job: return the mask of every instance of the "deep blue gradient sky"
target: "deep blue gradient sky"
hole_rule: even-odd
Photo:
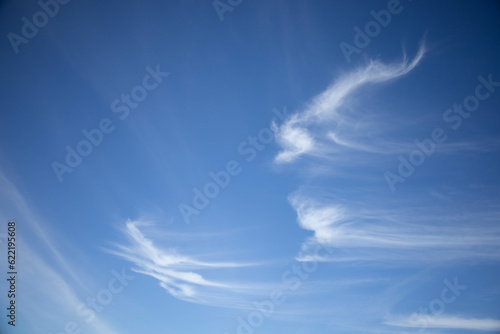
[[[500,177],[500,112],[500,5],[498,1],[226,1],[117,1],[93,2],[40,0],[52,15],[36,14],[44,9],[35,1],[3,1],[0,5],[1,54],[0,145],[0,276],[1,333],[94,333],[98,334],[131,333],[309,333],[494,333],[500,331]],[[17,221],[18,259],[18,286],[16,327],[7,324],[7,221]],[[40,26],[28,36],[34,15]],[[345,55],[345,44],[357,52]],[[386,22],[375,24],[374,14]]]

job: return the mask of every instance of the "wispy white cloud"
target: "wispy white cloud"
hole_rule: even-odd
[[[422,42],[414,58],[410,60],[405,53],[401,62],[386,64],[378,60],[371,60],[364,66],[358,68],[339,77],[329,86],[315,97],[303,108],[290,115],[288,119],[280,125],[272,124],[277,142],[281,149],[275,157],[275,162],[279,164],[290,163],[304,156],[322,159],[330,163],[332,159],[337,163],[344,162],[351,163],[355,161],[356,154],[364,154],[362,160],[366,161],[380,155],[408,154],[416,148],[413,138],[402,140],[397,134],[403,132],[410,126],[414,127],[417,120],[415,115],[412,122],[403,121],[383,112],[378,116],[364,112],[361,106],[363,100],[361,92],[371,85],[384,83],[399,79],[405,76],[415,69],[421,62],[426,52],[426,45]],[[496,138],[488,138],[484,140],[439,143],[435,151],[444,154],[455,154],[461,152],[485,152],[498,150],[500,143]]]
[[[425,325],[425,328],[454,329],[485,331],[496,331],[500,330],[500,320],[488,318],[471,318],[458,316],[440,315],[422,315],[414,314],[407,317],[395,317],[392,319],[386,321],[385,324],[393,326],[412,328],[421,328]]]
[[[247,285],[236,284],[208,279],[193,270],[208,269],[216,269],[245,267],[259,265],[255,263],[221,262],[212,262],[202,261],[193,257],[181,254],[173,247],[167,248],[156,245],[151,238],[144,235],[140,228],[146,224],[144,222],[127,220],[122,230],[129,242],[122,244],[115,244],[115,249],[107,249],[110,253],[129,261],[138,267],[131,269],[137,272],[155,278],[161,287],[174,297],[190,302],[217,306],[243,308],[250,303],[245,298],[248,294],[255,293],[261,289]]]
[[[5,199],[4,203],[9,203],[11,210],[5,211],[6,212],[12,212],[12,209],[19,213],[24,220],[29,225],[31,230],[35,232],[38,240],[43,244],[44,249],[48,249],[50,256],[56,260],[58,264],[74,281],[83,286],[79,275],[64,257],[58,248],[52,236],[57,235],[56,231],[52,230],[40,217],[33,208],[27,201],[14,183],[10,181],[3,171],[0,168],[0,195]]]
[[[487,260],[500,261],[500,228],[496,227],[481,228],[481,229],[442,223],[447,217],[434,216],[433,222],[429,224],[428,217],[424,217],[420,220],[400,214],[389,214],[384,210],[358,206],[354,208],[346,204],[338,205],[318,200],[299,191],[293,194],[288,199],[297,213],[297,221],[301,227],[314,233],[303,245],[302,250],[297,259],[303,261],[310,260],[312,255],[311,250],[318,244],[324,244],[336,248],[337,252],[323,261],[385,261],[411,264],[439,262],[444,260],[448,261]],[[436,221],[442,222],[436,225]]]
[[[335,152],[335,146],[368,151],[382,151],[383,147],[379,149],[375,146],[353,141],[347,134],[353,131],[345,131],[345,128],[354,129],[357,122],[345,113],[345,105],[359,89],[369,84],[386,82],[406,75],[420,63],[426,51],[424,44],[422,43],[414,59],[410,61],[405,55],[403,60],[399,63],[388,65],[376,60],[372,60],[364,67],[360,68],[341,77],[311,101],[305,109],[292,115],[280,126],[273,124],[276,134],[277,141],[283,149],[275,158],[276,163],[284,163],[291,162],[302,155],[307,154],[315,156],[321,156],[329,152]]]

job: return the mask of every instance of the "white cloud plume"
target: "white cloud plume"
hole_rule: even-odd
[[[256,265],[255,263],[215,262],[207,262],[198,260],[190,256],[182,255],[173,248],[166,248],[158,246],[140,230],[142,222],[128,220],[124,226],[123,231],[128,240],[128,244],[116,244],[116,250],[106,250],[111,253],[129,261],[138,267],[131,270],[155,278],[161,287],[174,297],[185,301],[216,306],[243,308],[250,304],[245,299],[245,295],[255,291],[252,287],[211,280],[207,279],[200,274],[192,271],[198,269],[215,269],[245,267]]]
[[[345,133],[343,126],[351,128],[356,125],[343,110],[347,101],[351,98],[353,94],[366,85],[376,83],[381,83],[402,77],[415,68],[421,61],[425,53],[425,47],[422,43],[414,59],[410,61],[405,57],[400,63],[387,65],[375,60],[370,61],[366,67],[360,68],[341,77],[324,91],[315,97],[304,110],[291,115],[280,127],[274,124],[277,142],[284,148],[275,158],[276,163],[289,163],[304,154],[320,156],[335,149],[334,144],[355,149],[370,150],[377,150],[352,141],[347,136],[343,139],[340,135]],[[329,130],[320,129],[328,124]]]
[[[318,244],[323,244],[338,249],[332,257],[322,259],[326,261],[382,261],[409,265],[445,261],[500,260],[500,227],[491,227],[483,228],[459,226],[445,222],[452,217],[440,217],[436,215],[432,224],[427,222],[429,217],[416,218],[394,213],[392,215],[383,210],[359,206],[355,209],[345,204],[341,205],[332,204],[325,201],[316,200],[307,194],[297,192],[289,197],[289,201],[297,213],[297,221],[302,228],[313,232],[314,236],[303,243],[302,250],[297,259],[303,261],[311,260],[311,250]],[[497,211],[490,216],[495,217]]]

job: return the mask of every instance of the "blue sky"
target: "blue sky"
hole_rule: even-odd
[[[500,329],[500,258],[499,155],[500,94],[499,3],[495,1],[250,1],[123,1],[89,2],[44,0],[19,2],[4,1],[0,6],[2,92],[0,130],[0,250],[2,261],[0,333],[231,333],[430,333],[498,333]],[[16,327],[7,324],[7,222],[17,221],[17,264]]]

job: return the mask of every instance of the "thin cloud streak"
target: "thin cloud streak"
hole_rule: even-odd
[[[376,266],[376,269],[399,269],[434,268],[438,266],[496,263],[500,262],[500,234],[498,209],[490,205],[479,213],[476,207],[471,211],[445,202],[454,214],[417,193],[408,197],[386,198],[380,193],[381,179],[371,176],[387,164],[387,156],[401,154],[404,158],[418,147],[416,140],[422,141],[431,137],[431,130],[443,124],[432,124],[419,132],[415,132],[429,119],[415,113],[405,118],[406,114],[386,109],[371,113],[364,111],[375,109],[370,106],[362,107],[365,91],[372,86],[398,80],[416,69],[421,63],[426,52],[426,46],[422,42],[417,53],[410,61],[405,55],[402,61],[387,65],[375,60],[340,77],[303,108],[295,112],[279,126],[272,124],[279,150],[273,159],[276,165],[298,162],[295,166],[299,176],[305,176],[308,182],[287,198],[296,213],[298,226],[312,234],[303,241],[295,260],[302,262],[333,262],[337,268]],[[482,138],[478,140],[446,141],[434,145],[431,154],[447,155],[458,154],[468,155],[496,151],[500,146],[497,138]],[[382,324],[395,298],[404,298],[399,288],[375,297],[363,316],[376,325]],[[487,328],[489,319],[460,318],[460,328]],[[334,312],[342,322],[352,316],[344,309],[359,310],[360,305],[353,303],[351,309],[343,305]],[[435,330],[451,329],[453,317],[437,319]],[[318,258],[314,251],[319,244],[335,250]],[[359,324],[359,315],[348,322]],[[394,333],[397,329],[386,326],[388,333]],[[418,138],[408,137],[408,133],[417,133]],[[375,325],[376,331],[383,331]]]
[[[428,328],[451,329],[475,330],[482,331],[493,331],[500,330],[500,320],[488,318],[466,318],[458,316],[451,316],[433,315],[419,316],[415,314],[409,317],[403,317],[386,321],[385,324],[393,326],[412,328],[422,327],[422,323]]]
[[[41,322],[49,319],[56,323],[75,318],[75,313],[81,302],[78,297],[78,293],[82,293],[90,284],[90,280],[74,269],[69,263],[54,241],[54,233],[45,222],[28,203],[29,202],[15,184],[8,179],[8,178],[0,168],[0,195],[4,204],[9,206],[9,212],[17,213],[16,221],[24,223],[35,232],[23,237],[30,242],[24,244],[22,251],[24,260],[22,266],[26,282],[24,287],[28,302],[25,309],[19,311],[25,318],[37,319]],[[118,333],[100,316],[96,315],[95,319],[87,326],[96,334],[114,334]],[[48,303],[53,306],[50,311],[46,309],[34,306]],[[73,282],[77,283],[80,288],[73,286]],[[43,252],[46,248],[49,252]],[[81,278],[85,278],[84,283]]]
[[[10,208],[15,208],[20,214],[19,218],[27,222],[36,233],[37,239],[43,242],[43,245],[46,246],[50,253],[58,263],[63,270],[76,282],[82,287],[86,286],[82,282],[80,276],[69,263],[58,249],[53,237],[56,233],[37,215],[27,202],[27,201],[15,184],[12,183],[4,173],[2,169],[0,169],[0,195],[5,199],[4,203],[10,203]]]

